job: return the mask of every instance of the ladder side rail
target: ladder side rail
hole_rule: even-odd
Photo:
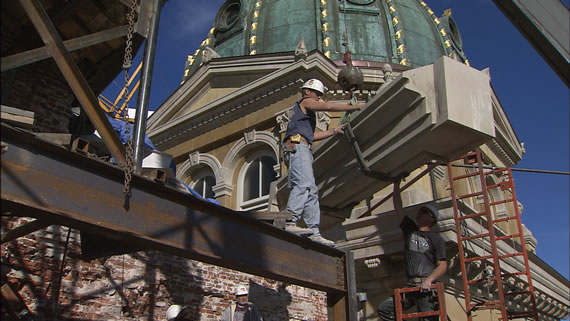
[[[512,196],[513,206],[515,214],[516,220],[517,225],[519,233],[521,250],[523,258],[526,271],[527,282],[528,286],[528,290],[531,300],[532,311],[532,315],[537,321],[538,315],[536,300],[534,293],[534,288],[532,282],[532,275],[531,277],[528,255],[526,248],[526,244],[524,238],[524,234],[522,226],[519,208],[515,190],[514,180],[512,175],[512,171],[509,167],[506,172],[510,183],[510,189]]]
[[[501,304],[500,312],[501,311],[502,320],[507,320],[508,317],[506,311],[503,288],[503,283],[501,277],[501,271],[496,241],[495,230],[493,220],[493,216],[490,209],[490,203],[486,181],[486,176],[484,173],[483,162],[481,152],[477,147],[476,152],[477,165],[481,175],[479,176],[480,180],[481,188],[483,192],[483,199],[485,208],[487,215],[487,227],[489,234],[490,245],[493,258],[493,267],[497,286],[498,298]]]
[[[450,186],[450,195],[451,193],[453,211],[455,223],[456,233],[458,240],[458,253],[460,260],[460,264],[462,277],[464,288],[464,295],[465,307],[467,315],[468,321],[472,321],[471,307],[472,305],[471,303],[470,286],[467,279],[467,274],[465,262],[465,252],[463,246],[461,226],[462,222],[460,219],[459,210],[457,202],[458,202],[455,187],[455,180],[452,171],[452,163],[450,162],[447,167],[448,167],[448,175]]]
[[[520,290],[518,291],[510,289],[503,291],[503,298],[519,295],[528,294],[528,299],[531,303],[531,307],[530,311],[507,311],[508,316],[508,320],[519,318],[525,315],[531,316],[537,318],[538,309],[536,307],[536,300],[534,294],[528,261],[528,255],[526,249],[520,214],[516,197],[514,181],[510,168],[503,168],[487,172],[486,175],[495,174],[507,175],[507,179],[499,183],[487,185],[487,191],[498,187],[503,191],[508,190],[512,195],[502,200],[491,202],[489,206],[494,206],[504,204],[509,204],[513,207],[514,215],[509,214],[504,218],[494,219],[493,224],[495,225],[500,222],[515,221],[518,231],[504,236],[496,237],[496,241],[514,240],[519,239],[519,243],[521,247],[520,253],[513,247],[515,252],[507,254],[499,255],[499,260],[519,256],[523,257],[524,267],[524,271],[511,273],[501,273],[501,280],[511,277],[518,276],[526,276],[529,290]]]

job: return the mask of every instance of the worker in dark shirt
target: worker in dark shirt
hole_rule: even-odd
[[[436,233],[431,230],[432,226],[437,223],[438,212],[436,208],[431,205],[424,205],[419,208],[415,218],[415,222],[406,215],[402,220],[400,227],[404,235],[405,247],[406,269],[408,280],[407,287],[420,287],[422,292],[412,292],[407,295],[407,300],[402,302],[403,308],[405,310],[415,305],[419,312],[423,312],[434,311],[434,307],[433,296],[430,290],[432,283],[436,282],[438,278],[445,274],[447,267],[445,248],[445,241]],[[377,311],[381,319],[385,321],[391,320],[395,320],[395,310],[394,297],[392,296],[379,305]],[[399,180],[394,183],[394,191],[393,195],[394,205],[397,212],[401,212],[402,206],[399,184]],[[437,316],[420,318],[422,321],[433,320],[438,320]]]

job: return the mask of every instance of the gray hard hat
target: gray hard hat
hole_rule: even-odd
[[[439,215],[439,214],[438,210],[432,205],[429,204],[421,206],[419,210],[425,209],[434,220],[434,222],[433,224],[437,223]]]

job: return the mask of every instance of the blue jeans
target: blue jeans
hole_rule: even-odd
[[[301,143],[295,145],[296,152],[289,154],[291,158],[289,172],[292,188],[290,192],[286,209],[292,213],[292,219],[296,224],[302,217],[307,227],[312,230],[315,235],[320,235],[319,229],[320,219],[320,212],[318,196],[318,191],[315,182],[312,165],[313,159],[312,151],[308,145]]]
[[[418,312],[424,312],[433,311],[438,308],[436,306],[437,299],[433,300],[431,291],[428,292],[412,293],[407,294],[407,300],[402,302],[403,311],[404,311],[416,305]],[[391,321],[396,319],[394,296],[391,296],[378,306],[377,312],[381,320],[386,321]],[[431,317],[424,317],[419,320],[423,321],[435,321],[439,320],[439,316],[433,316]],[[415,287],[420,285],[418,284],[408,284],[407,286]]]

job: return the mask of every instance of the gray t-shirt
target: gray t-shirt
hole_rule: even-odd
[[[415,223],[406,215],[399,226],[404,233],[407,270],[408,277],[426,277],[430,275],[437,265],[437,261],[446,261],[445,245],[445,241],[436,233],[432,231],[419,231]]]

